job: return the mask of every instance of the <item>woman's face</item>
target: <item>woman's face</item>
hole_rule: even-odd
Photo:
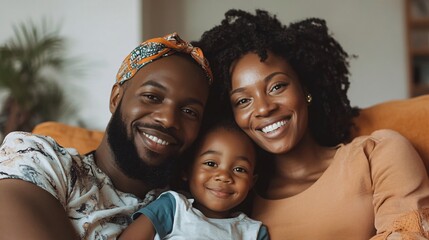
[[[259,146],[272,153],[277,154],[285,153],[292,149],[302,138],[307,130],[308,112],[308,104],[302,87],[296,74],[286,60],[271,53],[268,53],[268,57],[265,62],[261,62],[258,55],[253,53],[248,53],[238,60],[231,68],[231,75],[232,79],[231,86],[230,98],[236,122]]]

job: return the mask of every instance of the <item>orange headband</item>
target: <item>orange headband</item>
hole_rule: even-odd
[[[213,78],[209,64],[206,58],[205,58],[201,49],[193,46],[179,37],[177,33],[172,33],[163,37],[150,39],[142,43],[131,52],[124,60],[117,74],[116,79],[117,83],[121,84],[130,79],[144,66],[154,61],[163,57],[169,56],[177,52],[181,52],[189,54],[203,69],[209,81],[209,85],[211,85]]]

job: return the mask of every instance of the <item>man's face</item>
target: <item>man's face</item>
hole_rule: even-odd
[[[117,163],[126,174],[133,178],[142,179],[146,175],[144,169],[168,168],[172,159],[184,151],[195,139],[199,130],[208,93],[208,82],[200,66],[181,56],[173,55],[155,61],[142,68],[136,75],[122,86],[113,91],[111,98],[111,111],[114,113],[107,130],[109,143],[116,159]]]

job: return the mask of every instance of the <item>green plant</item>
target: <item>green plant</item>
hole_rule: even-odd
[[[58,28],[49,29],[49,25],[44,21],[40,28],[30,22],[26,24],[23,23],[14,27],[14,37],[10,40],[0,47],[0,87],[6,94],[0,114],[0,130],[3,136],[12,131],[31,131],[35,125],[41,122],[50,120],[55,121],[71,115],[74,111],[61,86],[65,79],[66,70],[71,66],[73,61],[66,56],[66,41],[59,33]]]

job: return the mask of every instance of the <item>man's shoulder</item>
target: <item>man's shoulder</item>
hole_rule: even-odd
[[[74,166],[80,165],[85,157],[80,155],[72,149],[66,149],[61,146],[52,138],[47,136],[43,136],[25,132],[12,132],[6,136],[0,148],[0,179],[9,178],[17,178],[33,182],[40,186],[40,179],[48,178],[44,181],[64,181],[73,170]]]
[[[5,137],[3,142],[0,148],[1,152],[0,155],[7,155],[12,152],[19,153],[25,153],[29,152],[36,151],[40,153],[53,154],[54,152],[59,153],[62,155],[69,154],[74,155],[78,155],[78,152],[74,149],[67,149],[58,144],[54,139],[48,136],[39,135],[26,132],[12,132]]]
[[[17,132],[12,132],[6,135],[4,139],[3,144],[19,144],[28,143],[28,144],[40,142],[45,142],[49,144],[54,144],[56,143],[54,139],[48,136],[39,135],[28,132],[27,132],[15,131]]]

